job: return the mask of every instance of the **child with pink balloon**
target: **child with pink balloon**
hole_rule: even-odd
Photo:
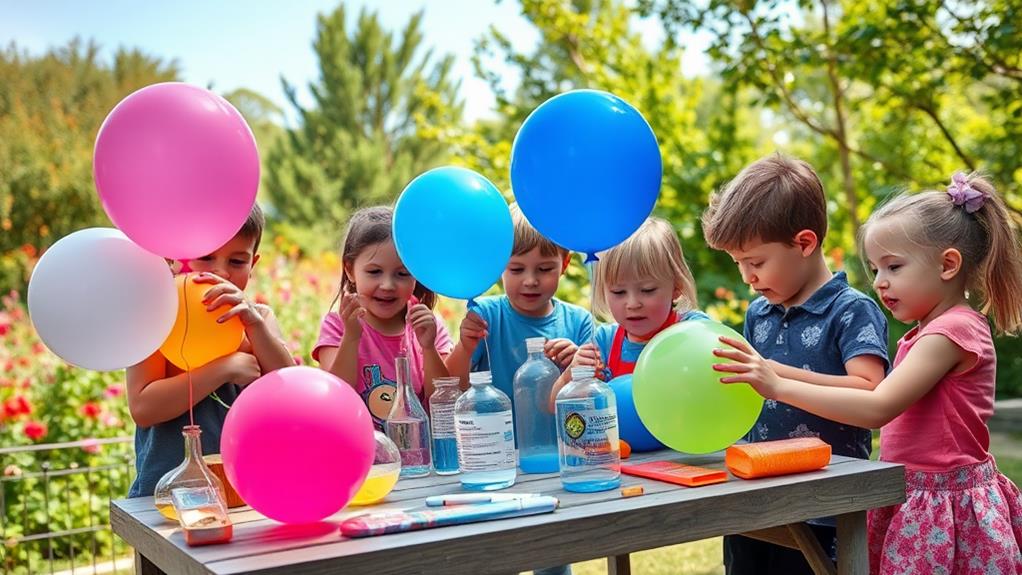
[[[339,377],[353,387],[367,404],[377,428],[381,429],[389,414],[396,389],[395,357],[408,354],[412,383],[416,394],[424,405],[433,391],[432,380],[449,375],[443,361],[454,347],[447,330],[432,311],[437,296],[413,277],[397,254],[392,233],[393,209],[385,206],[360,209],[350,218],[342,250],[342,275],[338,293],[321,323],[319,338],[312,352],[321,368]],[[337,312],[332,308],[339,301]]]
[[[781,376],[819,385],[871,389],[882,380],[887,366],[887,321],[874,301],[849,285],[844,272],[832,273],[825,260],[822,247],[827,228],[827,206],[822,184],[814,169],[803,161],[779,155],[771,155],[746,167],[718,193],[714,194],[703,217],[703,233],[710,247],[727,252],[737,265],[743,281],[761,295],[748,306],[743,335],[755,350],[767,358]],[[868,459],[872,436],[867,429],[821,417],[770,398],[747,436],[751,442],[815,436],[830,444],[834,454]],[[724,537],[724,559],[728,573],[813,573],[802,552],[736,535]],[[820,518],[807,522],[826,552],[834,559],[837,541],[834,518]]]
[[[130,413],[136,424],[135,441],[137,475],[129,491],[129,497],[151,496],[157,483],[163,475],[182,462],[182,428],[190,423],[189,410],[202,431],[203,454],[219,454],[221,433],[229,405],[247,385],[266,373],[295,363],[285,345],[273,312],[268,306],[249,303],[243,292],[259,259],[258,250],[265,218],[255,203],[241,229],[225,244],[211,253],[188,261],[189,268],[200,275],[187,281],[208,286],[203,302],[211,313],[218,313],[220,323],[237,316],[244,326],[245,336],[238,350],[197,367],[188,372],[169,362],[159,350],[127,370],[127,396]],[[176,261],[171,265],[174,273],[180,273],[184,262]]]
[[[608,380],[632,373],[639,356],[647,342],[663,330],[680,321],[710,318],[696,308],[697,297],[694,278],[685,260],[679,240],[672,226],[662,218],[650,217],[627,240],[605,253],[596,264],[592,290],[594,307],[599,314],[612,317],[615,322],[597,327],[593,342],[580,346],[571,366],[593,366]],[[554,396],[567,382],[568,376],[563,376],[554,387]]]

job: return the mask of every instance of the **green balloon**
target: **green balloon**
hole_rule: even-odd
[[[633,373],[633,398],[640,419],[650,432],[660,441],[674,450],[696,454],[710,453],[726,448],[745,435],[755,423],[762,408],[763,398],[748,384],[723,384],[718,380],[726,374],[713,370],[713,364],[730,361],[713,355],[713,349],[727,347],[717,339],[723,335],[745,341],[740,334],[718,322],[707,320],[688,320],[671,326],[653,338],[641,352]]]

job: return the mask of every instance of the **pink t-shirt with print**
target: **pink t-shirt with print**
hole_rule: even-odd
[[[358,350],[359,380],[351,383],[366,403],[378,428],[385,421],[389,413],[393,396],[396,389],[395,359],[406,345],[410,345],[409,354],[411,379],[416,394],[425,407],[427,398],[423,397],[423,350],[409,325],[402,335],[384,335],[363,320],[361,337]],[[339,347],[344,333],[344,324],[338,312],[330,312],[322,320],[319,338],[312,352],[312,358],[319,362],[320,351],[326,347]],[[448,331],[437,318],[436,350],[443,358],[451,352],[453,344]]]
[[[911,470],[930,472],[946,471],[961,466],[984,462],[989,458],[989,432],[986,422],[992,414],[995,393],[996,357],[990,328],[985,316],[965,306],[956,306],[934,319],[922,329],[913,328],[900,340],[894,366],[898,366],[918,340],[929,334],[941,334],[974,357],[977,362],[960,373],[948,373],[925,395],[881,429],[880,459],[905,465]]]

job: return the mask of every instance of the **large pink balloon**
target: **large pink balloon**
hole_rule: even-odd
[[[330,373],[312,367],[294,366],[272,372],[256,380],[241,393],[229,410],[221,437],[221,450],[225,471],[232,485],[245,502],[267,517],[285,523],[306,523],[318,521],[338,511],[352,498],[364,481],[374,460],[375,448],[372,419],[363,401],[351,387]]]
[[[102,203],[111,220],[134,242],[151,252],[171,259],[192,259],[211,253],[229,241],[243,224],[255,200],[259,181],[260,167],[258,151],[251,131],[239,112],[224,99],[204,89],[181,83],[160,83],[140,89],[118,103],[103,122],[97,137],[94,155],[94,179]]]

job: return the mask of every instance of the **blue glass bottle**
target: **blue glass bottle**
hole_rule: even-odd
[[[515,429],[518,444],[520,468],[525,473],[556,473],[559,468],[556,423],[551,394],[553,386],[561,373],[557,367],[544,353],[545,337],[525,339],[528,357],[515,373],[513,381]]]
[[[492,377],[489,371],[470,373],[471,388],[459,397],[455,406],[455,419],[461,484],[464,489],[488,491],[505,488],[514,484],[517,474],[514,441],[513,419],[510,398],[492,385]]]
[[[429,405],[432,441],[434,469],[438,475],[448,475],[458,473],[459,469],[457,443],[455,428],[455,403],[462,393],[459,387],[461,379],[455,376],[433,379],[435,389],[429,400]]]
[[[558,392],[555,403],[557,417],[561,480],[565,490],[576,492],[590,492],[614,489],[620,485],[620,448],[615,396],[613,390],[605,383],[595,378],[595,370],[591,367],[576,367],[571,369],[572,381]]]

